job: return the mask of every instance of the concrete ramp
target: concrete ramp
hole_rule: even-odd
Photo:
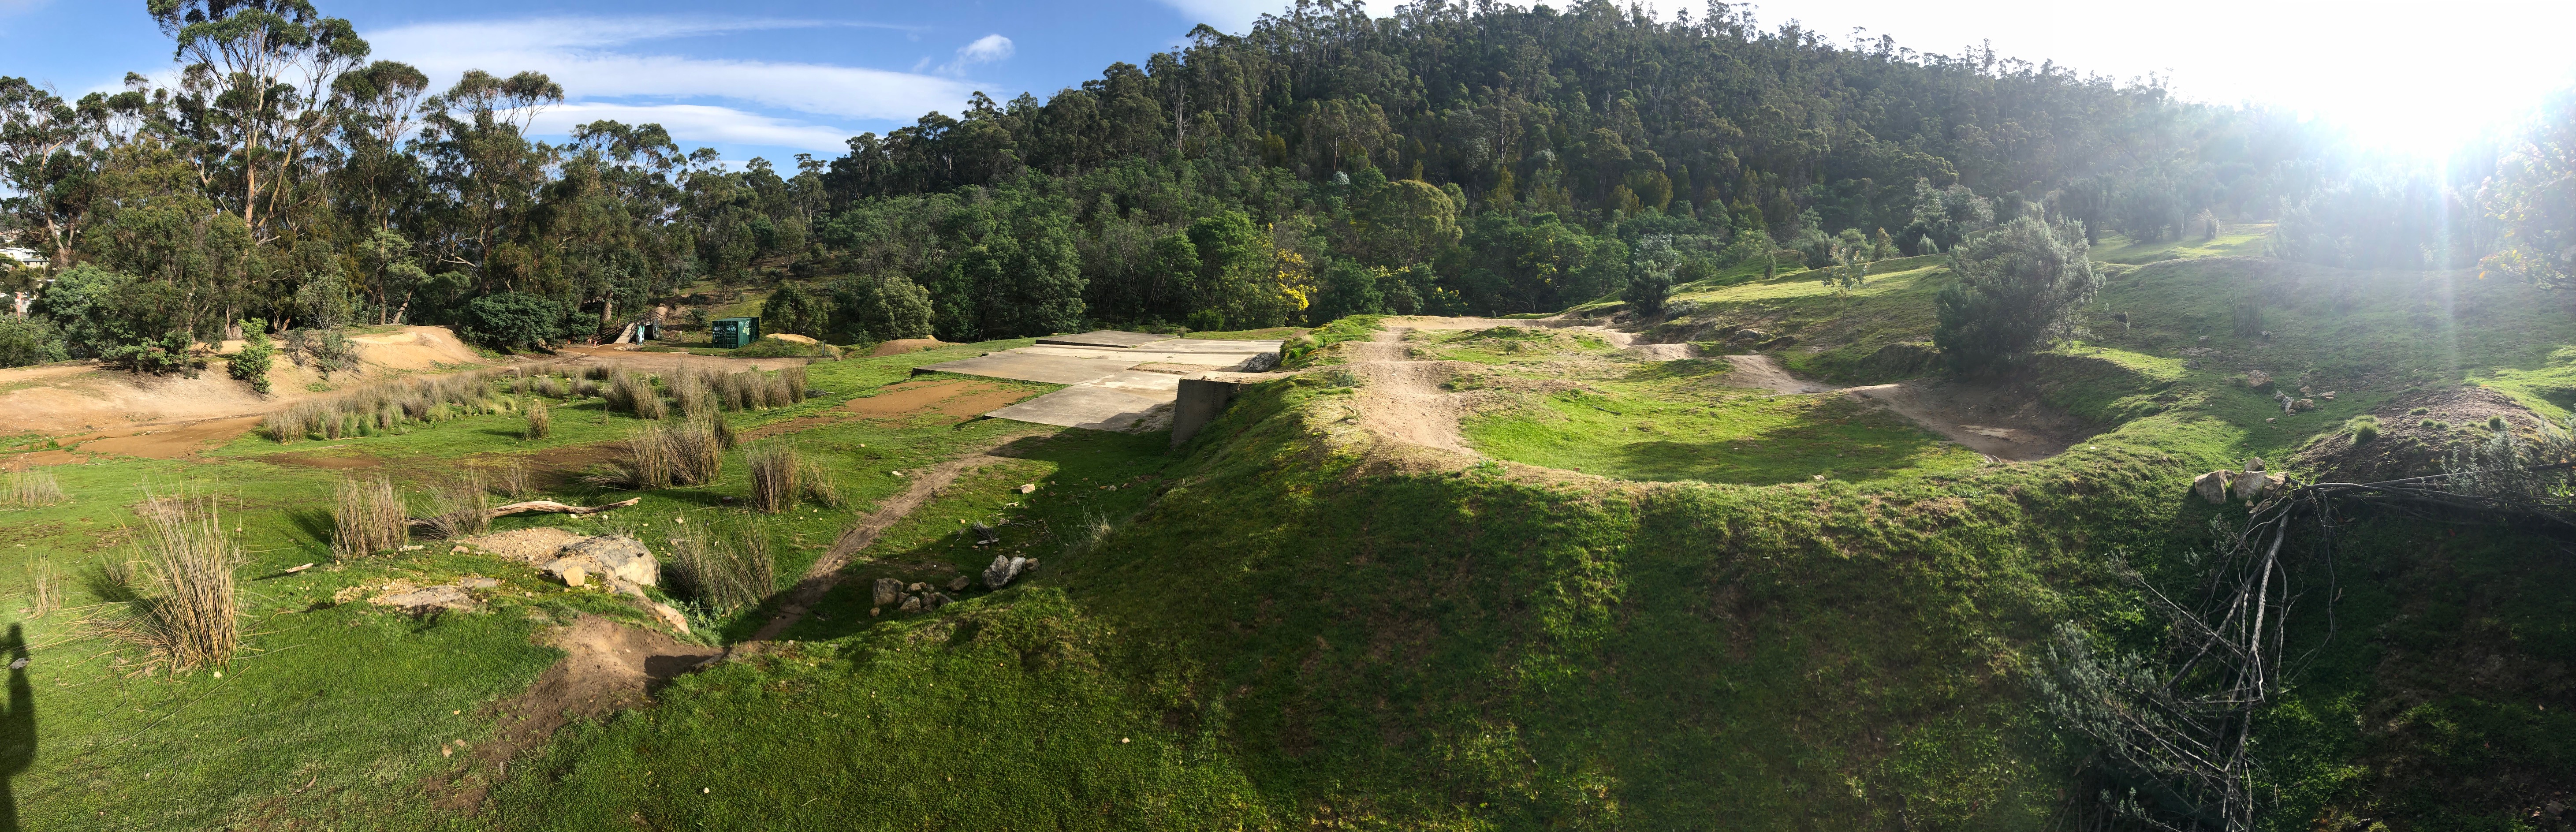
[[[1122,348],[1134,347],[1165,340],[1173,340],[1173,336],[1119,331],[1096,331],[1074,335],[1060,335],[1038,338],[1035,343],[1042,345],[1059,345]]]
[[[1185,379],[1230,371],[1261,371],[1278,364],[1282,341],[1187,339],[1133,332],[1101,331],[1041,338],[1032,346],[916,368],[914,373],[939,372],[1068,385],[1063,389],[985,414],[992,417],[1068,427],[1125,431],[1155,430],[1168,424]]]
[[[1168,413],[1178,393],[1084,385],[1075,385],[984,414],[992,417],[1035,423],[1109,431],[1137,431],[1153,429],[1168,420]]]

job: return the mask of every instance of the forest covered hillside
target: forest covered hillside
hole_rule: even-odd
[[[0,334],[0,363],[94,356],[161,367],[150,347],[236,336],[244,319],[278,333],[356,323],[448,324],[496,349],[605,337],[658,306],[715,291],[792,289],[767,311],[775,329],[846,343],[934,335],[950,341],[1043,334],[1094,323],[1224,329],[1326,321],[1352,312],[1539,313],[1749,264],[1814,266],[1944,251],[1978,230],[2032,212],[2140,243],[2210,237],[2223,226],[2278,221],[2268,249],[2285,257],[2349,267],[2458,267],[2485,257],[2496,270],[2547,280],[2567,273],[2567,213],[2544,184],[2567,168],[2563,118],[2478,146],[2433,173],[2352,153],[2330,131],[2282,112],[2177,101],[2156,79],[2113,79],[1984,52],[1948,56],[1753,25],[1749,9],[1726,5],[1660,19],[1598,0],[1560,8],[1425,2],[1372,18],[1357,3],[1303,2],[1238,34],[1200,27],[1185,47],[1113,66],[1076,88],[923,115],[914,126],[851,138],[846,156],[728,164],[652,125],[593,121],[562,142],[533,141],[528,125],[566,92],[543,75],[495,65],[448,84],[374,49],[345,22],[301,1],[149,4],[183,68],[169,84],[135,73],[124,91],[68,99],[16,79],[0,95],[0,173],[13,191],[7,229],[52,263],[10,277],[35,295],[34,314]]]

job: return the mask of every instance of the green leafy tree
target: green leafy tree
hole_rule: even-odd
[[[1658,235],[1642,238],[1635,250],[1630,274],[1620,296],[1630,308],[1645,316],[1661,315],[1671,293],[1675,273],[1683,266],[1684,258],[1674,247],[1672,236]]]
[[[928,291],[909,279],[893,275],[844,277],[830,287],[831,308],[828,325],[834,341],[849,343],[932,337],[933,308]]]
[[[1386,299],[1381,287],[1381,270],[1372,270],[1357,263],[1339,258],[1330,258],[1322,270],[1319,293],[1309,311],[1311,320],[1319,324],[1350,315],[1382,313],[1386,311]]]
[[[2485,211],[2502,227],[2497,249],[2484,263],[2488,268],[2519,276],[2545,286],[2561,287],[2576,283],[2576,89],[2556,94],[2543,109],[2543,116],[2512,142],[2483,191]]]
[[[458,329],[459,335],[471,341],[498,349],[520,350],[538,348],[544,343],[561,337],[567,320],[574,313],[559,301],[526,293],[500,292],[477,297],[468,304]]]
[[[2088,261],[2089,246],[2079,224],[2068,222],[2052,224],[2028,214],[1960,243],[1950,255],[1956,280],[1937,295],[1934,342],[1955,372],[1965,376],[1990,375],[2015,366],[2021,359],[2061,334],[2069,315],[2094,298],[2102,283]]]
[[[783,283],[765,300],[761,309],[763,332],[787,333],[815,337],[823,337],[829,329],[830,309],[822,301],[791,283]]]
[[[65,360],[68,356],[59,330],[43,317],[18,318],[13,316],[0,316],[0,368],[24,366]]]

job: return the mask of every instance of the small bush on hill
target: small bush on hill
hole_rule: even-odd
[[[228,373],[232,378],[249,382],[255,392],[265,394],[272,390],[268,374],[273,364],[274,346],[265,333],[266,323],[258,320],[243,320],[239,322],[246,335],[246,345],[228,361]]]
[[[542,343],[563,337],[566,321],[574,313],[561,303],[534,295],[515,292],[500,292],[479,297],[467,304],[457,329],[459,335],[470,341],[497,349],[520,350],[535,348]]]
[[[1938,294],[1934,342],[1955,371],[1963,375],[1986,375],[2008,369],[2062,333],[2069,314],[2091,301],[2102,285],[2086,259],[2090,249],[2081,226],[2073,223],[2049,224],[2027,214],[1954,246],[1952,261],[1957,280]]]
[[[2380,435],[2380,424],[2375,416],[2365,414],[2354,417],[2346,422],[2345,426],[2356,444],[2371,442]]]

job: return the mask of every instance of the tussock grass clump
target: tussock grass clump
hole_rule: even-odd
[[[603,395],[603,390],[596,382],[586,379],[572,383],[571,391],[572,397],[585,398],[599,397]]]
[[[538,380],[536,388],[539,394],[547,397],[560,399],[564,397],[567,389],[566,385],[563,380],[555,376],[549,375]]]
[[[831,508],[842,508],[847,504],[829,474],[827,469],[819,459],[809,457],[801,460],[798,478],[801,482],[804,496],[815,504]]]
[[[39,618],[58,608],[60,604],[59,576],[50,557],[41,555],[26,563],[27,591],[29,600],[28,617]]]
[[[609,381],[612,376],[612,370],[607,365],[589,365],[583,369],[583,378],[592,381]]]
[[[764,376],[761,386],[762,392],[761,406],[765,408],[782,407],[795,403],[793,396],[784,380],[775,375]]]
[[[494,493],[513,500],[524,499],[535,491],[532,475],[521,458],[513,456],[505,459],[502,463],[490,467],[486,474]]]
[[[710,523],[696,527],[684,537],[669,538],[676,588],[705,605],[725,612],[755,605],[776,589],[775,564],[768,550],[766,531],[754,522]]]
[[[699,419],[676,424],[646,426],[629,436],[625,457],[602,464],[582,477],[584,482],[601,487],[631,490],[711,483],[720,475],[725,439],[718,434],[722,419]],[[723,430],[729,436],[729,426]]]
[[[718,435],[714,426],[717,420],[697,419],[664,428],[674,461],[673,480],[682,485],[701,485],[711,483],[720,476],[724,440]]]
[[[44,469],[31,469],[9,473],[7,491],[0,498],[5,498],[5,505],[30,508],[55,505],[69,499],[52,472]]]
[[[612,376],[605,395],[612,410],[629,412],[638,418],[656,420],[665,418],[669,412],[657,389],[641,376],[621,371]]]
[[[706,420],[721,450],[731,450],[738,444],[739,438],[729,421],[722,414],[712,414]]]
[[[2380,436],[2381,426],[2379,421],[2374,415],[2364,414],[2352,418],[2345,423],[2345,427],[2353,437],[2353,441],[2357,444],[2370,442]]]
[[[800,403],[805,400],[809,381],[806,368],[800,365],[781,369],[776,376],[786,387],[789,392],[789,404]]]
[[[755,405],[759,397],[755,380],[756,373],[744,372],[723,375],[719,390],[726,409],[739,412]]]
[[[746,456],[751,482],[749,503],[754,510],[764,513],[779,513],[792,508],[799,494],[802,470],[800,458],[793,448],[781,444],[765,443],[750,450]]]
[[[530,402],[525,412],[526,424],[524,435],[528,440],[539,440],[548,437],[551,432],[551,412],[542,400],[535,400]]]
[[[430,488],[428,515],[423,518],[434,536],[445,540],[485,534],[490,528],[492,502],[480,472],[469,472],[439,481]]]
[[[105,622],[106,633],[182,668],[202,668],[228,661],[238,648],[239,635],[235,569],[242,559],[238,547],[227,535],[214,503],[202,498],[148,496],[136,512],[144,525],[135,536],[141,565],[129,579],[140,578],[144,590],[133,597],[126,615]]]
[[[718,407],[717,395],[710,389],[707,378],[699,373],[682,371],[674,374],[669,380],[668,391],[673,402],[684,417],[694,419],[713,413]]]
[[[334,531],[331,548],[335,557],[345,559],[399,548],[409,541],[409,524],[402,498],[386,478],[377,477],[370,480],[346,479],[335,485],[333,504]]]

